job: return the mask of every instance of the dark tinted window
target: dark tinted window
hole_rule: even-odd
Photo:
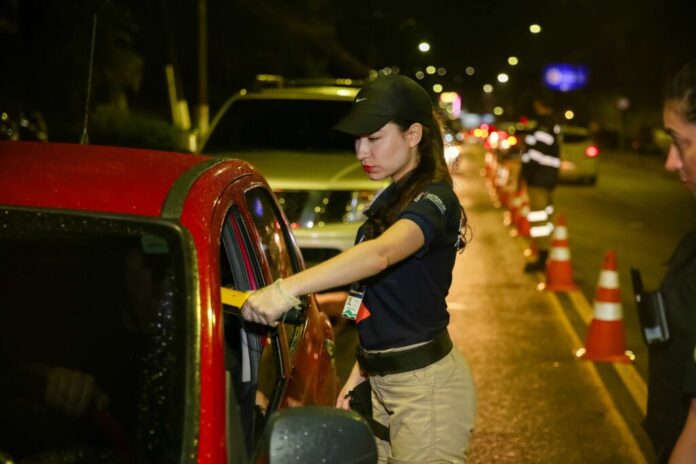
[[[178,233],[166,227],[114,220],[4,211],[0,223],[4,231],[0,238],[0,427],[0,448],[21,462],[25,459],[42,462],[178,462],[181,451],[185,401],[185,288],[182,249]]]
[[[274,280],[292,275],[297,269],[297,263],[293,256],[293,251],[288,242],[288,233],[279,213],[276,209],[268,191],[256,187],[245,194],[255,225],[259,233],[263,250],[266,256]]]
[[[353,141],[351,137],[333,132],[332,127],[349,111],[351,101],[309,100],[293,100],[279,99],[275,100],[241,99],[232,103],[213,131],[204,148],[205,153],[260,149],[276,149],[314,151],[345,151],[353,155]]]

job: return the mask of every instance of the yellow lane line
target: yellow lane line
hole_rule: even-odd
[[[645,382],[637,370],[634,364],[617,363],[613,363],[614,368],[629,392],[631,396],[643,415],[643,417],[646,413],[647,403],[647,387]],[[593,317],[593,309],[581,291],[566,292],[573,307],[585,324],[588,327]],[[515,240],[522,251],[528,248],[528,242],[524,237],[514,236]],[[577,346],[581,348],[582,344],[572,326],[569,325],[569,332],[572,333]],[[542,284],[545,280],[545,274],[541,272],[536,273],[537,280]],[[555,296],[553,299],[560,305],[560,303]]]
[[[577,361],[582,363],[583,367],[587,370],[593,382],[597,385],[600,398],[605,404],[609,420],[617,429],[624,440],[628,445],[628,450],[631,455],[632,460],[637,464],[647,464],[647,461],[639,445],[625,420],[619,412],[614,401],[603,383],[593,362]],[[572,326],[558,298],[554,293],[545,292],[552,306],[558,314],[558,317],[571,339],[574,346],[581,347],[582,343]]]
[[[613,363],[612,365],[631,395],[635,403],[639,408],[642,414],[645,415],[647,404],[647,387],[645,382],[642,377],[638,372],[634,364],[626,363]],[[583,294],[579,291],[567,292],[572,304],[586,325],[589,325],[593,316],[593,311]]]
[[[571,292],[566,292],[572,302],[574,307],[587,326],[591,322],[593,315],[593,310],[592,308],[584,296],[581,291],[575,291]]]

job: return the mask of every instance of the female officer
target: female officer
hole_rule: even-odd
[[[650,347],[647,414],[645,427],[654,445],[658,463],[696,463],[696,278],[696,229],[683,238],[669,261],[669,268],[660,288],[666,303],[667,316],[670,328],[670,339],[664,344]],[[665,166],[667,170],[678,173],[680,180],[696,197],[696,61],[684,66],[675,78],[668,92],[663,114],[665,128],[672,138]]]
[[[444,159],[441,131],[428,94],[414,81],[404,76],[394,75],[375,80],[363,87],[357,95],[350,112],[334,129],[354,136],[356,157],[371,180],[391,178],[393,182],[373,203],[365,213],[368,219],[359,230],[355,246],[327,261],[255,292],[247,301],[242,312],[246,320],[273,325],[283,313],[299,302],[296,296],[353,283],[343,316],[356,319],[360,340],[356,363],[337,400],[337,407],[348,408],[349,392],[357,385],[369,379],[372,392],[373,419],[389,428],[389,441],[377,440],[381,462],[426,463],[461,463],[465,461],[474,420],[475,396],[473,381],[468,365],[458,350],[453,349],[447,330],[449,319],[445,300],[451,281],[456,252],[464,246],[466,217],[452,188],[452,180]]]

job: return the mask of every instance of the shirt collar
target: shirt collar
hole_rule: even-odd
[[[362,212],[367,218],[371,217],[379,211],[394,197],[397,192],[397,183],[392,183],[376,197],[367,209]]]

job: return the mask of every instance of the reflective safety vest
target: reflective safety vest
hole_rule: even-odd
[[[558,132],[558,126],[554,126],[554,130],[548,130],[545,126],[541,125],[532,133],[528,134],[525,138],[526,150],[521,156],[522,167],[521,174],[527,185],[537,187],[552,188],[556,185],[561,162],[559,155]]]

